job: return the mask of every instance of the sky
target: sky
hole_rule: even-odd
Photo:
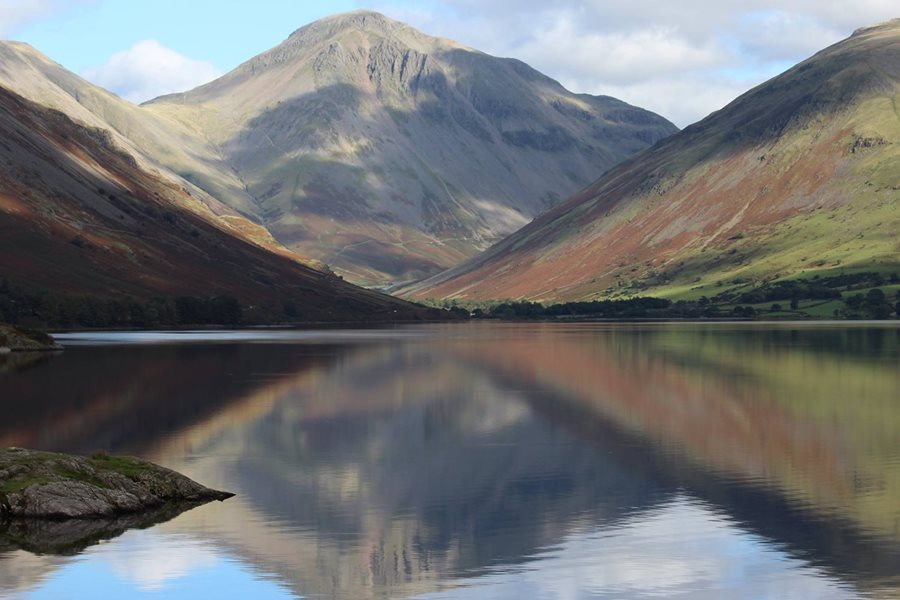
[[[661,114],[682,127],[701,119],[757,84],[851,34],[857,28],[900,16],[898,0],[855,0],[852,5],[843,0],[376,0],[365,2],[343,0],[0,0],[0,37],[27,42],[71,70],[133,102],[140,102],[162,94],[189,89],[212,79],[284,40],[295,29],[330,14],[364,8],[377,10],[429,33],[449,38],[491,54],[521,59],[576,92],[610,95]]]

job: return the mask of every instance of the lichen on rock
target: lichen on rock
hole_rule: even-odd
[[[0,451],[0,519],[21,518],[71,519],[76,518],[104,518],[147,511],[175,502],[199,505],[215,500],[222,501],[232,497],[230,493],[209,489],[180,474],[137,458],[96,454],[90,457],[83,457],[11,448]]]

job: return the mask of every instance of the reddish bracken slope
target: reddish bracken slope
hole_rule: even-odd
[[[154,297],[231,295],[247,306],[268,307],[277,314],[287,301],[295,304],[306,319],[319,320],[418,318],[423,311],[402,301],[349,285],[334,275],[310,267],[243,218],[222,209],[209,197],[198,198],[171,179],[142,169],[131,156],[115,146],[107,132],[78,125],[60,112],[45,109],[0,87],[0,276],[17,285],[59,293],[145,300]]]
[[[800,274],[848,268],[882,270],[900,267],[900,25],[900,19],[863,30],[735,100],[732,104],[611,170],[597,182],[468,263],[400,292],[415,298],[575,300],[635,294],[714,295],[717,290]]]

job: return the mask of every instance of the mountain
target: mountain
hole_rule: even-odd
[[[295,317],[311,320],[342,320],[419,318],[423,311],[405,302],[349,285],[336,276],[310,267],[247,221],[208,197],[200,198],[170,177],[144,169],[136,158],[122,149],[109,131],[78,124],[63,113],[39,105],[0,87],[0,289],[15,284],[38,292],[35,311],[62,295],[80,295],[98,298],[146,301],[155,298],[231,296],[253,311],[254,318],[279,318],[290,303]]]
[[[799,275],[858,270],[896,270],[900,262],[900,19],[862,30],[736,99],[730,105],[614,168],[588,187],[473,260],[403,291],[415,298],[575,300],[622,295],[652,294],[695,298],[737,287]]]
[[[200,198],[216,213],[222,215],[239,214],[214,198],[222,198],[242,190],[242,185],[226,164],[207,143],[176,123],[155,115],[79,77],[25,43],[0,41],[0,85],[38,104],[61,111],[78,123],[108,131],[113,142],[133,156],[143,168],[154,171],[160,171],[168,178],[190,189],[196,198]],[[209,195],[177,175],[183,171],[216,182]],[[263,227],[258,227],[263,237],[270,237]]]
[[[167,155],[165,145],[141,146],[146,153],[219,199],[268,228],[280,242],[303,255],[322,260],[353,281],[375,285],[418,278],[452,267],[522,226],[623,159],[677,130],[665,119],[612,98],[574,94],[518,60],[493,57],[445,39],[434,38],[377,13],[361,11],[324,19],[297,30],[284,43],[250,60],[219,79],[192,91],[158,98],[139,109],[204,148],[186,158]]]

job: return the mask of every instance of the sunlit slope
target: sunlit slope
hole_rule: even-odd
[[[205,182],[211,194],[219,199],[241,193],[242,185],[215,153],[214,148],[177,123],[153,114],[81,78],[24,43],[0,41],[0,84],[14,92],[42,105],[59,110],[80,123],[109,130],[116,143],[158,169],[163,164],[174,174],[189,173]],[[218,207],[220,212],[228,211],[221,203]]]
[[[222,224],[231,227],[236,235],[275,251],[284,253],[284,249],[264,227],[241,216],[240,212],[219,200],[243,193],[243,186],[217,154],[215,148],[177,123],[152,114],[85,80],[51,60],[29,45],[17,42],[0,41],[0,86],[40,105],[60,111],[77,123],[105,130],[109,133],[109,141],[132,156],[141,168],[156,173],[170,184],[190,191],[191,202],[199,210],[213,213],[222,218]],[[180,173],[189,174],[194,181],[204,181],[203,189],[181,177]],[[297,256],[296,260],[322,269],[321,263]]]
[[[107,131],[79,125],[60,112],[41,107],[0,87],[0,277],[6,282],[34,291],[44,290],[55,300],[66,294],[145,301],[158,297],[229,295],[265,314],[281,314],[286,301],[297,305],[302,317],[311,320],[345,320],[415,318],[423,312],[407,303],[347,284],[335,276],[301,264],[294,255],[273,242],[271,249],[242,234],[243,217],[225,219],[172,180],[142,168],[132,155],[123,151]]]
[[[252,59],[220,79],[189,92],[159,98],[141,107],[156,118],[177,122],[216,149],[242,187],[237,194],[225,189],[220,199],[265,224],[280,241],[304,255],[321,259],[352,280],[375,284],[421,278],[462,262],[525,224],[620,161],[677,130],[660,116],[608,97],[577,95],[519,61],[493,57],[445,39],[432,37],[376,13],[361,11],[320,20],[295,32],[281,45]],[[181,172],[210,193],[217,193],[204,173]]]
[[[727,288],[808,273],[848,269],[895,270],[900,261],[900,19],[860,31],[735,100],[732,104],[610,171],[597,182],[468,263],[405,290],[416,298],[572,300],[620,295],[712,295]]]

